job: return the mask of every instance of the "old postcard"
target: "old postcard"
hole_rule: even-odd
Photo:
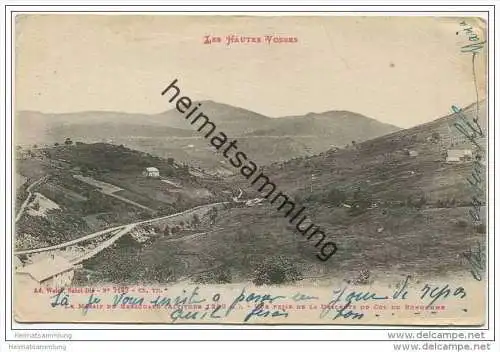
[[[12,260],[14,319],[18,322],[213,324],[286,324],[441,325],[479,326],[486,323],[488,274],[487,266],[488,200],[487,20],[479,17],[345,16],[291,16],[63,14],[22,14],[15,17],[14,54],[15,109],[13,139],[15,194]]]

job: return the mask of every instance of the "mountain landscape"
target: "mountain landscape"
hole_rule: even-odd
[[[327,280],[331,277],[347,277],[366,269],[374,277],[383,277],[387,272],[418,276],[469,272],[463,253],[476,244],[484,245],[486,227],[485,214],[486,177],[477,187],[484,191],[475,202],[467,179],[473,173],[486,175],[485,163],[447,162],[447,153],[451,148],[474,149],[471,141],[464,140],[454,124],[459,119],[458,114],[452,114],[413,128],[401,130],[353,113],[338,112],[274,119],[261,116],[245,118],[245,110],[233,115],[216,114],[216,110],[206,110],[221,118],[218,128],[238,134],[238,140],[260,142],[248,144],[249,154],[258,156],[269,148],[272,162],[265,165],[266,175],[298,204],[306,206],[308,217],[322,228],[338,245],[338,252],[327,262],[319,262],[314,254],[316,250],[268,201],[239,174],[220,176],[194,165],[200,147],[219,163],[222,159],[206,143],[184,149],[171,142],[167,149],[156,145],[156,136],[148,137],[152,148],[158,148],[156,153],[135,150],[129,146],[87,141],[75,134],[70,135],[76,142],[17,150],[16,167],[21,182],[17,194],[17,208],[21,215],[17,226],[16,249],[23,251],[73,240],[93,232],[134,222],[127,233],[92,257],[84,260],[79,283],[140,281],[167,282],[187,280],[208,283],[220,283],[260,280],[255,274],[262,265],[286,267],[287,274],[274,283],[306,279]],[[300,133],[309,134],[316,140],[338,140],[314,155],[300,155]],[[485,101],[466,107],[462,112],[470,122],[474,117],[487,133]],[[150,117],[148,128],[154,125],[175,133],[191,133],[174,122],[169,126],[157,117]],[[164,217],[208,204],[215,206],[169,220]],[[145,168],[152,166],[160,169],[160,178],[148,178],[143,175]],[[28,118],[51,121],[64,121],[63,117],[28,114]],[[76,115],[74,126],[88,126],[80,131],[92,132],[81,113]],[[95,124],[112,126],[124,116],[117,114]],[[472,221],[469,214],[479,201],[480,221]],[[290,150],[293,156],[284,161],[274,159]],[[135,128],[134,118],[127,118],[123,128]],[[227,109],[224,105],[206,103],[214,109]],[[177,159],[177,155],[192,158],[190,163]],[[179,139],[186,138],[192,145],[197,137],[174,137]],[[164,114],[176,120],[173,111]],[[335,128],[343,131],[343,140]],[[27,253],[24,261],[33,259]],[[478,141],[484,146],[485,136]],[[35,180],[42,180],[29,189]],[[294,279],[287,278],[290,270]],[[29,205],[21,205],[26,198]]]
[[[87,112],[63,114],[45,114],[27,111],[21,111],[16,114],[16,144],[27,146],[60,143],[62,138],[69,137],[76,141],[88,143],[107,142],[125,146],[162,157],[173,157],[179,161],[218,171],[224,174],[231,173],[231,168],[224,164],[213,154],[209,145],[182,117],[175,109],[157,115],[131,114],[111,112]],[[288,160],[295,157],[317,154],[333,147],[343,147],[353,141],[360,142],[399,130],[398,128],[358,114],[344,111],[331,111],[323,113],[279,118],[271,118],[248,110],[210,101],[202,101],[200,108],[217,126],[219,130],[239,141],[240,149],[254,155],[255,160],[263,164]]]
[[[240,245],[243,252],[267,243],[266,249],[259,250],[261,257],[256,262],[272,255],[272,251],[283,253],[293,261],[309,267],[310,276],[327,278],[331,275],[347,276],[368,268],[374,275],[384,276],[388,271],[422,277],[426,275],[441,276],[467,271],[467,263],[462,254],[479,243],[484,249],[486,226],[486,171],[485,154],[481,155],[481,164],[445,161],[448,149],[459,148],[472,150],[476,147],[468,140],[458,145],[451,145],[450,138],[461,135],[452,124],[459,119],[455,113],[419,126],[396,132],[339,150],[333,149],[319,155],[300,158],[266,168],[266,173],[274,183],[297,203],[307,207],[309,219],[320,226],[338,243],[339,251],[326,264],[311,260],[314,250],[308,250],[310,244],[273,206],[238,210],[237,222],[222,215],[224,234],[217,233],[228,240],[236,233],[244,233],[239,238],[248,246]],[[479,109],[478,121],[486,133],[486,106],[483,100],[477,107],[475,103],[462,111],[471,122]],[[482,180],[478,186],[482,191],[477,195],[468,181],[475,172]],[[470,213],[474,206],[474,194],[480,205],[480,222],[472,220]],[[237,263],[241,253],[236,254],[228,248],[224,255]],[[248,182],[240,175],[233,180],[242,187]],[[255,262],[241,263],[242,268],[255,266]],[[250,196],[258,194],[257,190],[247,187]],[[204,252],[215,253],[215,249],[204,248]],[[479,142],[485,148],[486,135]]]

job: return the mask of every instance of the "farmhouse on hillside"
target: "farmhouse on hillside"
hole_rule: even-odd
[[[160,177],[160,173],[158,169],[154,167],[148,167],[142,172],[143,176],[150,178],[156,178]]]
[[[62,257],[53,255],[50,257],[33,263],[20,268],[16,271],[16,275],[18,282],[25,285],[40,286],[55,288],[62,288],[71,284],[74,274],[74,267],[69,261]]]
[[[407,153],[407,155],[411,157],[415,157],[418,156],[418,152],[414,150],[408,150]]]
[[[463,162],[472,161],[473,155],[473,153],[471,149],[449,149],[448,151],[447,149],[447,154],[446,161],[449,162]]]

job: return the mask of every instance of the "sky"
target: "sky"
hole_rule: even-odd
[[[450,114],[451,105],[466,106],[476,100],[471,53],[462,53],[460,49],[469,42],[460,21],[465,20],[482,41],[485,34],[483,24],[477,18],[314,16],[214,16],[132,15],[80,15],[62,14],[44,15],[17,15],[15,41],[15,105],[17,110],[30,110],[53,113],[99,110],[155,114],[170,109],[171,105],[160,93],[176,78],[182,94],[196,100],[212,100],[248,109],[272,117],[296,115],[333,110],[350,110],[401,127],[410,127]],[[485,51],[476,56],[476,72],[480,98],[485,96]],[[227,35],[261,37],[261,42],[225,44]],[[292,42],[267,44],[263,36],[297,38]],[[205,35],[222,37],[220,43],[204,44]]]

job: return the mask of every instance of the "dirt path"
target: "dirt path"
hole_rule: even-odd
[[[120,196],[113,193],[107,193],[100,191],[103,193],[107,195],[115,198],[119,200],[132,205],[141,209],[154,213],[155,211],[155,210],[128,199]]]
[[[78,175],[73,175],[73,177],[85,183],[94,187],[99,191],[104,194],[144,210],[154,213],[156,211],[129,199],[116,194],[114,194],[118,192],[124,190],[124,189],[117,186],[113,184],[102,181],[89,177]]]
[[[147,224],[157,221],[163,220],[197,211],[205,208],[209,208],[224,204],[228,204],[230,202],[219,202],[198,206],[181,212],[160,217],[152,219],[122,225],[107,229],[102,230],[85,236],[77,239],[65,242],[60,244],[47,247],[39,248],[35,249],[25,250],[14,252],[14,255],[30,254],[63,248],[72,245],[94,238],[113,231],[119,231],[125,228],[131,227],[129,230],[121,234],[121,236],[128,232],[134,227],[138,225]]]
[[[69,261],[74,265],[79,263],[92,257],[110,246],[120,238],[124,235],[131,231],[136,225],[127,225],[120,231],[116,234],[110,238],[104,241],[94,248],[83,255],[79,257],[75,258]]]
[[[32,188],[47,180],[49,176],[45,176],[30,184],[27,188],[28,195],[22,205],[15,219],[15,223],[17,223],[25,211],[30,202],[30,199],[33,195],[32,191],[31,193]]]

